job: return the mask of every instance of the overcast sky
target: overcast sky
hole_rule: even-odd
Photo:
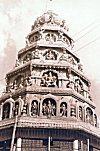
[[[1,91],[4,84],[4,81],[5,75],[9,70],[13,68],[18,51],[25,46],[25,38],[30,31],[31,30],[31,26],[36,18],[41,15],[46,11],[48,10],[52,10],[65,20],[69,28],[69,34],[71,35],[75,42],[73,51],[76,51],[76,54],[79,56],[84,67],[84,71],[88,76],[92,83],[91,91],[92,93],[93,101],[96,103],[97,107],[97,112],[100,118],[100,68],[100,14],[100,0],[54,0],[50,1],[44,0],[0,0],[0,66],[0,91]]]

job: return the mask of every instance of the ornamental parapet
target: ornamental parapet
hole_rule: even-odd
[[[23,127],[38,128],[43,128],[47,129],[45,128],[57,129],[61,129],[72,130],[70,129],[74,130],[78,130],[83,131],[90,134],[91,135],[93,135],[99,138],[100,138],[100,129],[97,128],[88,123],[89,124],[87,124],[83,122],[70,119],[70,118],[65,120],[53,119],[48,119],[42,118],[41,117],[39,118],[34,118],[34,121],[32,117],[26,116],[20,116],[22,117],[18,117],[17,123],[17,127]],[[9,127],[14,126],[15,122],[15,119],[7,119],[9,120],[0,121],[0,129],[1,129]],[[40,121],[40,118],[42,119]]]

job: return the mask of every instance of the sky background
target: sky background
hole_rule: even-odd
[[[0,92],[1,92],[5,84],[5,77],[6,73],[14,67],[16,58],[17,58],[17,54],[20,49],[25,47],[25,38],[30,31],[31,29],[31,25],[34,24],[35,19],[40,16],[45,12],[48,10],[52,10],[56,13],[62,18],[65,19],[67,24],[69,28],[69,35],[75,40],[73,52],[76,51],[75,53],[79,56],[84,67],[84,72],[88,77],[91,81],[92,85],[91,88],[91,92],[93,100],[95,103],[97,107],[96,109],[100,119],[100,0],[54,0],[50,1],[44,0],[0,0]]]

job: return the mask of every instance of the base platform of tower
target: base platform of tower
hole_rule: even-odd
[[[37,18],[32,26],[31,31],[27,36],[26,41],[26,46],[18,52],[18,56],[16,60],[16,63],[11,71],[6,74],[6,89],[3,94],[0,98],[0,151],[65,151],[100,151],[100,132],[99,119],[97,115],[95,110],[96,106],[92,99],[90,91],[91,82],[87,77],[84,72],[82,64],[80,63],[80,59],[73,52],[74,41],[69,35],[69,30],[68,26],[65,21],[56,14],[49,10],[48,12]]]

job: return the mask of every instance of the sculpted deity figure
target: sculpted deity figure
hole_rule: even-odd
[[[45,73],[42,77],[41,82],[41,86],[52,87],[56,87],[57,85],[57,77],[56,76],[51,73],[53,72],[48,72],[50,73]]]
[[[65,103],[63,103],[60,108],[61,113],[60,111],[61,115],[62,116],[66,116],[67,112],[67,109]]]
[[[33,102],[31,108],[31,114],[32,116],[37,115],[38,115],[38,106],[36,102]]]
[[[51,50],[47,52],[45,56],[45,59],[48,60],[55,60],[55,56],[54,52],[52,52]]]
[[[63,55],[60,57],[60,61],[61,60],[67,61],[68,57],[68,53],[67,55],[66,51],[67,50],[63,51]]]
[[[50,100],[48,100],[47,111],[47,113],[48,117],[55,116],[56,108],[54,104],[53,103],[52,105]]]
[[[43,115],[45,115],[46,117],[47,113],[47,106],[45,102],[42,107],[42,111]]]

